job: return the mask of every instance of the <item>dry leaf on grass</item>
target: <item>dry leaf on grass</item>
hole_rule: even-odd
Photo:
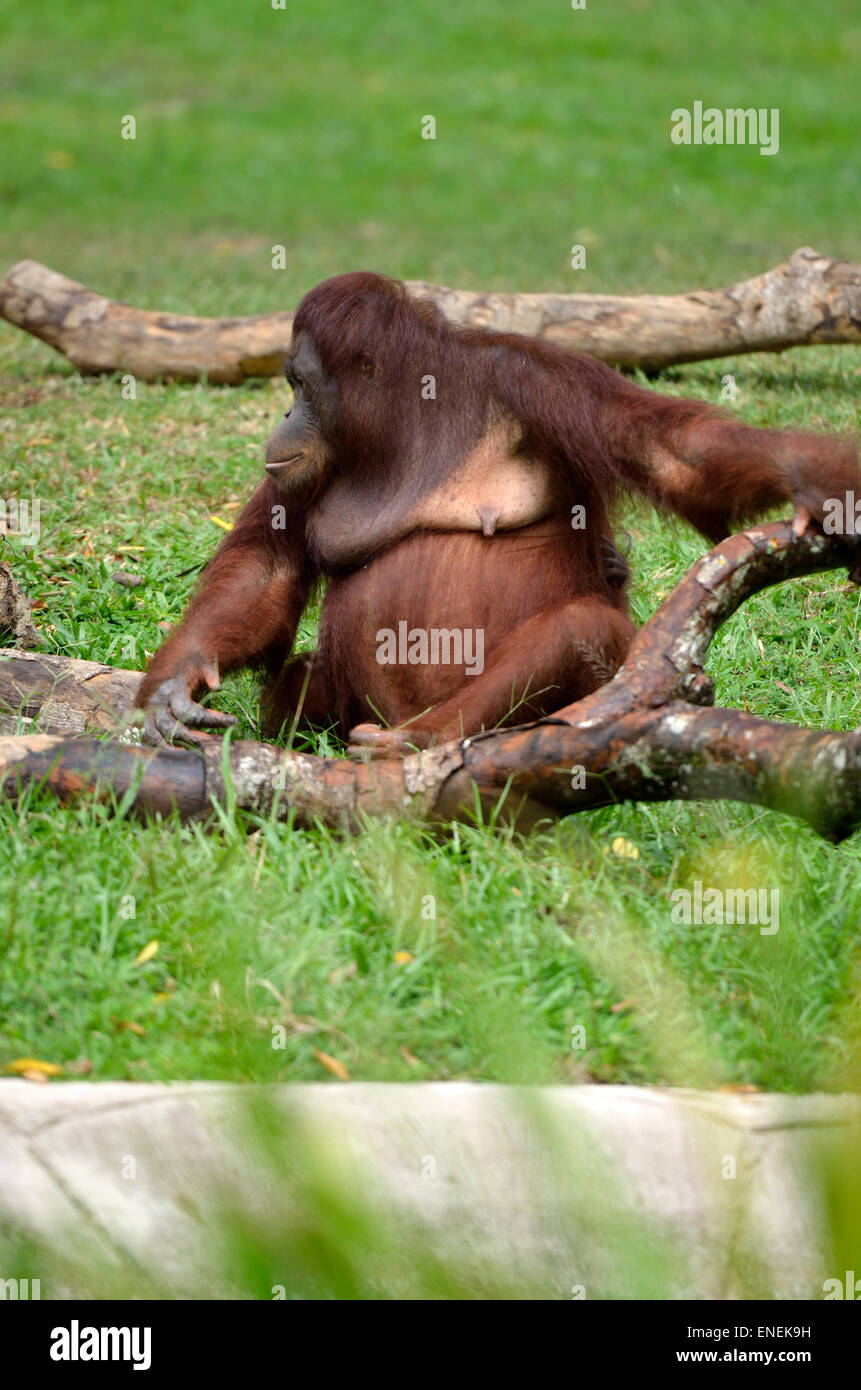
[[[339,1080],[346,1081],[350,1079],[347,1069],[340,1060],[318,1049],[314,1049],[314,1055],[324,1068]]]

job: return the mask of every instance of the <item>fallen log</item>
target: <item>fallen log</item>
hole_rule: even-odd
[[[655,370],[678,363],[813,344],[861,342],[861,266],[802,248],[774,269],[725,289],[700,289],[672,296],[529,293],[489,293],[462,291],[415,281],[407,284],[414,296],[435,302],[453,323],[527,333],[586,352],[615,365]],[[292,315],[288,312],[233,318],[199,318],[137,309],[108,298],[30,259],[14,265],[0,283],[0,316],[64,353],[83,374],[125,372],[145,381],[166,378],[236,384],[249,378],[279,375],[291,337]]]
[[[51,733],[116,732],[126,714],[133,709],[140,673],[61,656],[17,650],[0,650],[0,732],[14,732],[19,720],[29,723],[38,718],[40,731]]]
[[[782,580],[849,565],[854,582],[861,578],[858,561],[842,539],[811,531],[796,539],[789,522],[756,527],[727,539],[696,563],[635,638],[626,664],[606,686],[548,719],[518,728],[488,732],[403,758],[378,761],[323,758],[253,742],[214,739],[202,752],[179,749],[152,750],[87,739],[34,735],[0,739],[0,795],[17,799],[26,788],[41,784],[64,800],[93,795],[124,797],[139,814],[168,813],[175,807],[183,819],[207,817],[216,801],[303,825],[319,821],[354,829],[368,816],[391,814],[423,821],[467,819],[475,814],[476,792],[485,810],[498,808],[521,829],[577,811],[627,801],[740,799],[804,819],[827,838],[838,841],[861,825],[861,729],[846,733],[811,730],[759,719],[734,709],[709,708],[714,694],[702,663],[715,631],[748,596]],[[128,706],[128,683],[136,674],[94,667],[94,672],[113,677],[98,689],[107,704],[116,695],[115,715]],[[43,680],[31,658],[15,668],[19,688],[33,670],[34,686]],[[22,653],[0,653],[0,673],[5,661],[20,662]],[[93,705],[90,717],[99,722],[105,715]],[[30,695],[32,708],[42,696]]]

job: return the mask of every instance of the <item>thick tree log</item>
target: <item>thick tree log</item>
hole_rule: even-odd
[[[550,719],[516,729],[489,732],[401,759],[366,761],[321,758],[251,742],[228,742],[227,754],[217,738],[204,751],[152,750],[95,741],[35,735],[0,739],[0,794],[16,798],[25,787],[42,783],[64,800],[83,795],[128,796],[140,813],[179,811],[183,818],[205,817],[216,800],[304,825],[318,821],[354,828],[367,816],[394,814],[420,820],[466,819],[474,814],[476,791],[487,810],[504,801],[505,815],[526,830],[539,821],[624,800],[719,799],[747,801],[802,818],[835,841],[861,826],[861,729],[845,734],[804,729],[758,719],[736,710],[706,708],[713,694],[702,664],[714,632],[747,596],[784,579],[849,565],[856,580],[859,561],[843,540],[811,531],[796,539],[788,522],[757,527],[728,539],[696,563],[636,638],[626,663],[608,685]],[[137,675],[92,666],[93,678],[109,676],[98,688],[99,697],[119,715],[129,704],[129,684]],[[59,658],[27,658],[15,652],[0,656],[12,661],[19,690],[33,671],[30,707],[35,709],[46,688],[39,665]],[[83,707],[77,692],[93,682],[69,679],[64,686],[93,727],[104,728],[104,706]]]
[[[588,353],[614,365],[657,370],[678,363],[813,344],[861,342],[861,265],[833,259],[808,248],[798,248],[786,262],[756,277],[725,289],[703,289],[672,296],[652,295],[622,296],[581,294],[557,295],[547,293],[489,294],[450,290],[410,281],[413,294],[434,300],[453,322],[532,334]]]
[[[133,709],[141,674],[66,657],[0,649],[0,732],[14,732],[20,717],[29,722],[37,718],[41,730],[50,733],[112,732],[117,730],[124,716]]]
[[[238,318],[196,318],[139,310],[109,299],[36,262],[27,260],[17,263],[0,282],[0,316],[40,338],[67,356],[83,375],[123,372],[148,381],[163,377],[194,381],[206,375],[211,381],[236,384],[248,378],[279,375],[291,336],[292,314],[286,313]]]
[[[235,804],[244,810],[293,820],[300,827],[320,822],[355,830],[365,818],[394,813],[417,820],[432,820],[441,785],[462,762],[456,745],[388,763],[365,763],[288,753],[272,745],[239,741],[230,744],[228,762]],[[175,808],[183,820],[204,819],[211,815],[214,801],[229,802],[221,741],[217,739],[202,752],[173,748],[154,750],[137,746],[120,746],[85,738],[76,739],[31,735],[0,739],[0,795],[16,799],[27,786],[42,785],[64,802],[85,796],[119,799],[130,792],[136,813],[170,815]]]
[[[470,292],[409,281],[412,294],[433,301],[457,324],[528,333],[589,353],[615,365],[658,369],[676,363],[812,344],[861,342],[861,266],[801,248],[777,268],[726,289],[698,290],[674,296]],[[237,384],[249,377],[279,375],[290,340],[292,315],[286,312],[242,318],[196,318],[139,310],[109,299],[31,260],[16,264],[0,283],[0,315],[64,353],[83,374],[123,371],[145,381],[163,377]]]

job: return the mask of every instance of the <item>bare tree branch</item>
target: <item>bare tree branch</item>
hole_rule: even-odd
[[[717,627],[751,594],[786,579],[850,565],[856,579],[858,560],[842,539],[810,531],[797,539],[786,522],[760,526],[729,538],[696,563],[637,636],[625,665],[606,686],[548,719],[519,728],[488,732],[401,759],[366,761],[322,758],[252,742],[214,742],[201,754],[180,749],[154,750],[91,739],[34,735],[0,738],[0,794],[16,798],[24,788],[41,783],[64,801],[82,795],[131,796],[139,813],[169,813],[175,805],[183,819],[206,817],[214,801],[228,799],[227,773],[237,807],[307,825],[317,820],[352,829],[365,817],[392,814],[417,820],[445,821],[474,815],[477,796],[488,811],[503,801],[505,815],[526,831],[541,820],[621,801],[728,799],[751,802],[805,819],[829,839],[839,840],[861,825],[861,732],[816,731],[758,719],[736,710],[709,708],[713,692],[702,663]],[[66,699],[85,728],[120,727],[140,677],[85,662],[0,651],[0,711],[9,716],[23,704],[32,715],[43,709],[56,721],[56,707]]]

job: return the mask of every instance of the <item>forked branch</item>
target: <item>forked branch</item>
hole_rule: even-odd
[[[175,805],[183,818],[207,817],[214,801],[228,798],[227,775],[237,807],[304,825],[319,821],[353,828],[366,816],[393,814],[418,820],[446,821],[474,816],[477,796],[487,812],[498,806],[523,829],[569,813],[623,801],[734,800],[751,802],[805,819],[829,839],[839,840],[861,824],[861,729],[846,733],[811,730],[759,719],[733,709],[711,708],[712,688],[703,665],[714,632],[748,596],[783,580],[846,566],[857,582],[859,560],[840,538],[811,531],[796,539],[788,521],[735,534],[697,561],[637,636],[624,666],[606,686],[549,719],[514,729],[491,731],[400,759],[369,761],[323,758],[253,742],[214,742],[203,754],[177,749],[154,751],[126,744],[30,733],[0,739],[0,789],[9,798],[38,783],[64,799],[93,794],[129,797],[137,811],[169,813]],[[12,651],[0,654],[0,713],[8,720],[18,708],[37,718],[41,707],[54,719],[65,689],[74,691],[76,721],[103,730],[108,709],[120,725],[135,675],[106,668],[88,664]]]

